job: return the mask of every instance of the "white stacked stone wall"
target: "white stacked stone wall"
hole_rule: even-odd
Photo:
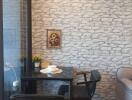
[[[116,72],[118,68],[123,67],[132,67],[132,0],[32,0],[32,27],[33,43],[32,41],[33,47],[33,53],[43,53],[43,59],[48,59],[54,64],[64,66],[72,66],[80,70],[88,70],[97,69],[101,72],[102,78],[101,82],[98,84],[96,93],[95,100],[116,100],[115,90],[116,86],[115,87],[116,79]],[[46,44],[46,29],[62,29],[62,45],[61,49],[47,49]]]

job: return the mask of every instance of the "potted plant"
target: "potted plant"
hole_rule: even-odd
[[[40,55],[34,55],[32,61],[34,65],[34,69],[35,68],[39,69],[41,64],[41,60],[42,60]]]

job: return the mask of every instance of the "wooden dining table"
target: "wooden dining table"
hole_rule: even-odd
[[[25,93],[30,93],[34,94],[32,93],[37,93],[37,85],[36,85],[38,80],[45,80],[60,81],[65,81],[69,82],[69,100],[72,100],[73,86],[73,67],[60,67],[58,68],[62,69],[62,72],[61,73],[53,74],[45,74],[38,72],[33,72],[30,74],[26,75],[22,75],[21,80],[21,91]]]

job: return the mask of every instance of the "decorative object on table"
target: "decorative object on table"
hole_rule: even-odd
[[[60,48],[61,46],[61,30],[51,29],[47,29],[47,48]]]
[[[46,74],[50,73],[51,74],[55,74],[63,72],[63,70],[59,68],[58,69],[56,65],[49,65],[47,68],[40,70],[40,72]]]
[[[34,55],[32,60],[34,68],[35,71],[39,71],[41,68],[41,62],[42,58],[41,60],[41,55],[37,54],[35,55]]]
[[[41,70],[43,67],[43,69],[48,67],[51,63],[49,60],[43,60],[41,64]]]

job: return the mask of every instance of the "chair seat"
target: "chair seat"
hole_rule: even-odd
[[[76,100],[89,100],[88,97],[89,99],[88,95],[88,91],[86,87],[87,86],[74,86],[73,89],[74,87],[73,91],[74,95],[73,93],[73,99]]]

